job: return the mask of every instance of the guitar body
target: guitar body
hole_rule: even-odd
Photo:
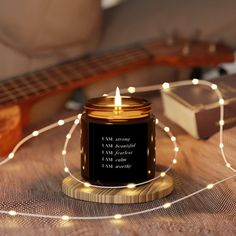
[[[221,63],[234,61],[234,52],[224,44],[214,44],[206,42],[196,41],[191,41],[180,39],[172,42],[160,40],[156,40],[141,44],[136,44],[132,46],[117,50],[113,50],[99,54],[95,54],[38,71],[0,82],[0,157],[6,156],[15,146],[22,136],[22,129],[27,126],[30,120],[35,123],[55,113],[68,98],[72,90],[92,84],[97,81],[112,78],[121,74],[144,67],[148,65],[163,65],[186,68],[206,66],[214,66]],[[38,102],[35,106],[31,106]]]
[[[1,157],[6,156],[13,148],[20,139],[22,136],[22,131],[21,114],[21,110],[19,106],[15,105],[15,106],[6,107],[0,109],[0,141],[1,145],[0,154]]]
[[[5,156],[11,152],[14,147],[19,141],[22,137],[23,132],[23,128],[30,124],[35,124],[51,116],[61,109],[72,93],[70,92],[63,93],[53,96],[47,97],[34,103],[31,102],[27,102],[23,104],[0,108],[0,158]]]

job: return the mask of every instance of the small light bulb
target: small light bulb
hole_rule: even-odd
[[[76,124],[76,125],[80,123],[80,120],[79,119],[75,119],[74,124]]]
[[[172,162],[174,163],[172,164],[174,164],[178,163],[177,162],[176,158],[175,160],[174,158]]]
[[[162,85],[162,87],[165,91],[166,90],[170,88],[170,84],[166,82],[165,81]]]
[[[114,219],[121,219],[122,217],[122,215],[120,214],[115,214],[114,217]]]
[[[156,117],[155,122],[157,125],[159,122],[159,121]]]
[[[224,99],[220,98],[222,99],[219,99],[219,103],[220,105],[224,105]]]
[[[101,96],[105,97],[109,95],[108,94],[104,94]]]
[[[130,94],[131,92],[131,94],[135,93],[136,90],[135,87],[128,87],[128,89],[127,89]]]
[[[131,183],[127,185],[127,188],[131,188],[129,189],[134,188],[137,186],[135,184]]]
[[[212,189],[214,186],[214,184],[209,184],[205,187],[208,189]]]
[[[39,135],[39,131],[33,131],[32,133],[32,137],[33,136],[35,137]]]
[[[71,137],[71,134],[67,134],[66,137],[68,139],[72,138]]]
[[[14,153],[12,151],[10,154],[9,152],[8,158],[11,159],[14,157]]]
[[[176,141],[176,137],[174,136],[172,136],[171,139],[171,141],[175,142]]]
[[[167,132],[171,131],[170,130],[170,128],[168,127],[164,127],[164,131]]]
[[[82,114],[81,113],[76,116],[78,117],[76,118],[81,119]]]
[[[167,174],[165,172],[161,172],[160,176],[163,177]]]
[[[65,167],[64,170],[64,172],[68,173],[69,172],[69,168],[67,167]]]
[[[224,124],[224,120],[220,120],[219,123],[220,126],[223,126]]]
[[[151,142],[153,142],[154,138],[152,134],[151,137]]]
[[[65,215],[64,215],[60,218],[63,218],[61,219],[67,221],[71,218],[69,216]]]
[[[62,155],[66,155],[67,154],[66,150],[62,150]]]
[[[179,152],[179,147],[175,147],[174,150],[175,152]]]
[[[199,84],[199,80],[195,78],[192,80],[192,84],[195,85]]]
[[[169,208],[171,205],[171,203],[165,203],[163,206],[163,208]]]
[[[219,146],[221,149],[224,148],[224,144],[222,143],[220,143]]]
[[[64,120],[60,120],[57,122],[59,126],[65,125],[63,124],[65,123]]]
[[[86,182],[84,184],[85,187],[90,187],[92,185],[90,183]]]
[[[230,163],[227,163],[226,166],[228,168],[232,167],[231,166]]]
[[[211,86],[212,90],[216,90],[218,88],[216,84],[212,84]]]
[[[9,215],[14,216],[18,213],[15,212],[17,211],[11,210],[8,212]]]

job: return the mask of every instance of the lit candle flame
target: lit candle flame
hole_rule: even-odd
[[[121,99],[119,87],[116,87],[115,100],[115,109],[121,109],[122,103],[122,99]]]

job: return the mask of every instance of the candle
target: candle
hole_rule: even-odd
[[[115,96],[107,96],[91,99],[85,104],[83,114],[81,118],[81,172],[83,178],[91,183],[98,185],[119,185],[142,182],[155,177],[155,119],[151,112],[151,104],[146,100],[141,98],[125,96],[121,96],[118,87]]]

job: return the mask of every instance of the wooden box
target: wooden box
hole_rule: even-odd
[[[164,110],[165,115],[171,120],[173,121],[194,137],[197,138],[207,138],[219,130],[220,110],[218,100],[219,100],[214,90],[209,87],[202,85],[189,85],[185,86],[173,88],[167,91],[162,91],[162,95]],[[223,97],[225,101],[224,110],[225,111],[224,118],[225,123],[224,128],[230,128],[236,124],[236,74],[232,75],[223,76],[219,78],[211,80],[212,83],[216,84],[222,93]]]

